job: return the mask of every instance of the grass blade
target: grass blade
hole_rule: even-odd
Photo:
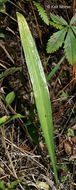
[[[24,51],[25,56],[28,69],[30,76],[31,81],[33,86],[33,89],[35,97],[36,105],[38,112],[39,117],[42,129],[48,149],[54,171],[56,182],[58,182],[57,172],[56,167],[55,156],[54,147],[53,130],[52,113],[50,101],[50,98],[48,89],[47,84],[44,73],[40,58],[38,54],[38,52],[35,43],[33,39],[27,23],[23,15],[19,13],[17,13],[17,16],[19,28],[21,39],[22,44]]]
[[[60,65],[63,61],[65,57],[64,55],[59,62],[49,74],[46,79],[48,82],[50,80],[58,69]]]
[[[0,127],[7,124],[8,123],[13,120],[19,118],[24,118],[26,117],[20,114],[16,114],[12,116],[8,116],[6,115],[1,117],[0,120]]]

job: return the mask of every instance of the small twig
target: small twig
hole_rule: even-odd
[[[5,138],[5,134],[4,129],[5,128],[1,127],[2,139],[3,145],[5,149],[6,154],[9,160],[11,168],[13,172],[15,178],[18,180],[18,178],[14,167],[12,161],[8,150],[7,149]],[[20,183],[19,184],[20,188],[23,190],[24,190],[24,189]]]
[[[54,182],[51,180],[47,178],[49,177],[47,177],[42,174],[40,175],[44,178],[42,179],[45,179],[47,183],[51,188],[51,190],[57,190],[55,186],[54,187]]]
[[[3,110],[4,110],[7,115],[9,115],[8,111],[2,101],[0,99],[0,104]]]
[[[76,0],[73,0],[73,16],[76,12]]]
[[[31,6],[34,16],[37,28],[37,29],[39,36],[42,47],[43,46],[42,39],[41,31],[40,30],[38,22],[36,16],[33,6],[31,0],[30,2]]]
[[[1,177],[0,176],[0,181],[2,181],[10,175],[5,175]]]
[[[71,161],[75,159],[76,159],[76,154],[72,155],[69,159],[69,161]]]
[[[4,161],[0,158],[0,160],[8,170],[10,174],[14,177],[15,177],[13,173]]]
[[[74,77],[62,90],[58,93],[56,97],[57,97],[69,86],[75,79]]]
[[[5,149],[6,154],[9,160],[11,167],[12,170],[16,179],[18,179],[18,178],[13,165],[12,162],[11,158],[7,149],[6,142],[5,141],[5,137],[4,139],[5,135],[4,129],[5,128],[1,127],[2,138],[2,142]]]
[[[46,169],[43,165],[38,162],[34,157],[38,158],[37,157],[39,158],[39,156],[35,155],[30,152],[26,151],[21,148],[17,146],[8,139],[4,137],[7,143],[8,143],[14,147],[21,152],[27,157],[30,157],[28,158],[34,162],[45,171]]]
[[[2,67],[6,69],[8,68],[4,65],[6,65],[10,66],[11,65],[7,62],[1,59],[0,58],[0,62],[3,63],[2,66]]]
[[[14,65],[14,61],[8,52],[5,47],[2,43],[0,43],[0,47],[3,49],[7,56]]]

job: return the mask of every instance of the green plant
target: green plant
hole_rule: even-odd
[[[6,187],[4,187],[4,184],[1,180],[0,185],[0,190],[2,190]]]
[[[46,144],[48,148],[49,153],[52,163],[55,175],[56,182],[58,182],[58,178],[57,174],[55,158],[54,146],[53,131],[52,113],[50,99],[48,88],[44,73],[40,58],[38,54],[38,52],[35,43],[33,39],[27,23],[25,19],[22,14],[21,14],[17,12],[17,16],[19,28],[20,36],[21,36],[21,40],[25,56],[28,69],[30,76],[31,81],[33,86],[34,95],[35,95],[36,106],[37,108],[40,121],[43,133],[45,138]]]
[[[31,123],[33,122],[29,123],[28,122],[25,124],[23,125],[25,126],[30,137],[33,142],[38,146],[38,142],[39,136],[37,123],[35,124]]]
[[[52,70],[47,77],[46,80],[49,81],[53,76],[58,69],[60,65],[63,61],[65,57],[64,55],[59,62],[54,68],[53,70],[52,68]]]
[[[12,67],[8,69],[7,69],[3,72],[0,74],[0,79],[4,78],[20,70],[20,67]]]
[[[10,91],[12,92],[8,93],[5,99],[8,105],[12,103],[14,101],[15,97],[15,92],[14,91]]]
[[[70,128],[68,128],[67,132],[67,136],[69,136],[73,137],[74,135],[74,131]]]
[[[9,0],[0,0],[0,5],[1,5]]]
[[[33,2],[35,6],[36,6],[39,11],[39,14],[44,22],[48,25],[49,25],[49,20],[47,15],[44,9],[43,10],[43,6],[42,8],[38,2],[37,4],[34,0]]]
[[[6,13],[5,12],[5,8],[4,3],[8,1],[9,0],[0,0],[0,12]],[[0,38],[5,38],[5,34],[2,33],[1,28],[1,14],[0,17]]]
[[[69,64],[73,65],[73,71],[75,75],[76,78],[76,35],[75,37],[76,33],[76,14],[73,16],[70,22],[70,24],[67,23],[67,22],[63,17],[50,13],[50,16],[52,21],[49,21],[49,18],[48,20],[49,24],[58,29],[59,29],[59,31],[54,33],[53,34],[48,41],[47,46],[47,53],[52,53],[58,50],[63,44],[64,42],[64,52],[67,59],[69,63]],[[45,21],[45,16],[44,11],[43,10],[44,10],[39,3],[34,2],[34,4],[37,8],[40,15],[46,24],[48,24]],[[44,15],[44,16],[43,17],[43,13]],[[42,10],[42,13],[41,11]]]
[[[5,38],[5,35],[2,33],[0,33],[0,38]]]
[[[62,98],[60,99],[66,100],[68,97],[67,93],[63,92],[62,92],[60,96]]]
[[[20,118],[24,118],[26,117],[20,114],[16,113],[16,114],[11,116],[9,115],[5,115],[1,117],[0,118],[0,127],[6,124],[15,119]],[[11,106],[9,105],[14,101],[15,97],[15,93],[16,92],[12,91],[6,95],[5,99],[7,106]],[[0,98],[1,99],[3,99],[1,95]]]
[[[25,116],[23,116],[20,114],[16,114],[12,116],[6,115],[2,116],[0,119],[0,127],[7,124],[8,123],[13,120],[17,118],[25,118]]]
[[[22,179],[14,181],[13,182],[9,184],[8,188],[5,187],[3,182],[0,182],[0,190],[10,190],[8,189],[14,190],[12,189],[16,187],[15,186],[23,181]]]

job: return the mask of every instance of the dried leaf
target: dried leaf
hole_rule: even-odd
[[[71,138],[72,141],[75,145],[76,143],[76,136],[75,136]]]
[[[71,155],[72,153],[72,149],[71,145],[69,141],[65,141],[67,142],[64,142],[64,148],[67,155]]]

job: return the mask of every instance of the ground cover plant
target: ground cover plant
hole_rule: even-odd
[[[47,46],[47,52],[50,53],[57,51],[63,44],[64,42],[64,51],[67,59],[70,64],[73,65],[73,71],[75,74],[76,76],[76,69],[75,71],[76,67],[76,35],[75,37],[76,31],[76,25],[75,27],[76,21],[76,14],[72,17],[70,23],[68,24],[66,20],[63,17],[50,13],[50,18],[51,16],[52,21],[49,21],[48,17],[45,11],[40,5],[39,3],[34,2],[34,4],[37,8],[41,17],[46,24],[48,25],[50,24],[58,29],[59,29],[59,31],[54,33],[53,34],[48,41]]]
[[[39,1],[22,0],[18,1],[14,0],[0,1],[0,189],[23,189],[35,189],[41,190],[42,189],[62,190],[66,189],[76,189],[76,92],[75,73],[76,69],[75,62],[76,56],[75,51],[76,47],[75,44],[76,38],[75,25],[76,21],[75,14],[76,10],[75,5],[75,1],[68,0],[68,2],[65,0],[62,3],[60,0],[56,1],[43,0]],[[72,65],[73,67],[73,73],[72,70]]]

